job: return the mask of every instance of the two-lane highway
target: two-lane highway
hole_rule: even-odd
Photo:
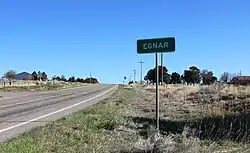
[[[116,90],[117,86],[115,85],[110,85],[94,84],[81,87],[71,89],[67,89],[56,91],[29,93],[25,95],[22,94],[11,97],[0,98],[0,142],[7,140],[19,135],[24,132],[26,132],[37,126],[45,125],[47,123],[80,110],[88,106],[106,98],[112,94]]]

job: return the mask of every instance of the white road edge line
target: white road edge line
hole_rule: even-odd
[[[30,120],[16,125],[3,129],[0,130],[0,133],[2,133],[18,127],[22,126],[31,122],[36,121],[43,118],[50,116],[55,114],[69,109],[79,105],[83,103],[87,102],[103,95],[116,88],[117,86],[116,84],[116,86],[100,94],[85,100],[80,102],[67,107],[61,109],[50,113],[36,118]]]
[[[23,97],[33,95],[40,94],[51,93],[63,91],[71,90],[85,87],[88,87],[88,85],[84,86],[82,86],[70,88],[56,90],[54,91],[50,91],[38,92],[34,94],[29,94],[21,95],[17,96],[7,97],[0,98],[0,101],[3,100],[15,98]]]

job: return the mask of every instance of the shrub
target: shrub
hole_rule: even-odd
[[[133,81],[129,81],[128,85],[129,83],[129,85],[135,83]]]

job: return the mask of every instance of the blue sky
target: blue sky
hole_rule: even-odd
[[[87,77],[91,71],[93,77],[97,77],[102,83],[121,83],[124,76],[130,77],[133,73],[133,69],[137,69],[137,80],[140,79],[140,60],[146,61],[143,67],[144,75],[149,68],[153,68],[155,64],[154,54],[142,55],[137,55],[136,48],[136,40],[144,38],[171,37],[176,37],[176,52],[164,54],[164,65],[166,65],[170,73],[174,71],[181,73],[191,65],[195,65],[202,69],[207,69],[212,70],[218,77],[223,71],[238,72],[241,70],[243,75],[250,75],[250,68],[248,60],[250,56],[250,1],[246,0],[211,0],[207,1],[203,0],[154,0],[125,0],[127,1],[109,0],[102,1],[92,0],[23,0],[21,1],[15,0],[0,1],[0,75],[10,69],[16,70],[17,72],[39,70],[47,72],[49,76],[58,75]]]

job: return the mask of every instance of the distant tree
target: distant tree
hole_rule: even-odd
[[[217,82],[217,77],[214,76],[212,77],[213,83]]]
[[[96,84],[94,83],[99,83],[97,79],[95,78],[91,78],[93,77],[89,78],[86,78],[83,83],[91,83]]]
[[[209,71],[205,69],[206,70],[202,70],[201,72],[201,76],[202,82],[203,84],[207,84],[205,83],[209,81],[208,78],[209,76],[208,75]],[[212,75],[211,77],[210,81],[212,79]]]
[[[147,73],[147,74],[144,78],[145,82],[146,81],[154,82],[156,79],[155,73],[154,69],[150,69]]]
[[[171,76],[171,79],[170,83],[175,84],[180,84],[181,82],[181,78],[180,74],[176,73],[178,72],[173,72]]]
[[[10,71],[6,72],[4,76],[9,80],[9,85],[13,84],[12,83],[11,79],[12,80],[15,79],[16,75],[16,72],[13,70],[8,70]]]
[[[79,78],[79,76],[75,81],[77,82],[84,83],[84,79],[83,78]]]
[[[132,82],[134,81],[129,81],[128,83],[129,85],[134,83]]]
[[[15,79],[16,75],[16,72],[13,70],[8,70],[10,71],[6,72],[4,76],[8,79],[11,80],[11,79]]]
[[[52,78],[52,80],[56,80],[56,76],[54,75]]]
[[[37,76],[37,80],[39,80],[39,82],[42,78],[42,73],[39,71],[38,70]]]
[[[206,70],[202,70],[202,71],[201,75],[203,84],[208,85],[214,83],[213,76],[213,72],[211,71]]]
[[[56,79],[56,80],[61,81],[61,77],[57,76]]]
[[[192,78],[192,72],[189,70],[185,70],[182,78],[184,79],[182,80],[188,84],[190,84],[194,82]]]
[[[74,76],[73,76],[69,78],[68,81],[69,82],[75,82],[76,81]]]
[[[163,81],[162,78],[162,68],[163,67],[159,66],[159,81],[162,82],[162,80],[165,84],[169,84],[171,80],[171,76],[172,75],[168,74],[168,70],[164,65],[163,68]]]
[[[184,74],[183,75],[182,73],[181,78],[182,83],[185,83]],[[185,71],[184,72],[185,74]]]
[[[200,83],[201,79],[200,74],[200,69],[195,66],[191,66],[189,69],[191,70],[192,74],[193,83],[197,83],[196,84]]]
[[[10,80],[15,79],[16,75],[16,72],[13,70],[8,70],[10,71],[6,72],[4,76],[9,80],[9,85],[11,85],[12,81]]]
[[[144,78],[145,81],[149,81],[155,83],[156,83],[156,66],[154,69],[150,69],[147,73],[147,74]],[[168,71],[168,70],[164,65],[163,67],[163,82],[167,84],[170,83],[171,77],[172,76],[167,73]],[[158,66],[159,72],[159,82],[161,82],[162,80],[162,72],[161,74],[162,67],[160,66]]]
[[[52,81],[53,80],[61,81],[61,77],[55,75],[55,76],[52,77]]]
[[[48,80],[47,79],[47,74],[44,72],[42,72],[41,76],[41,80],[44,81]]]
[[[38,79],[38,75],[35,70],[32,74],[34,80],[37,80]]]
[[[200,83],[201,79],[201,76],[200,69],[195,66],[191,66],[189,69],[184,71],[183,78],[184,81],[189,84],[196,84]]]
[[[61,81],[63,81],[67,82],[67,80],[65,76],[63,74],[61,77]]]
[[[229,80],[227,81],[232,82],[233,78],[237,76],[237,74],[235,73],[229,73]]]
[[[221,75],[220,80],[220,81],[225,83],[229,82],[230,78],[230,76],[229,72],[225,72]]]
[[[76,82],[81,82],[81,78],[78,77],[76,80]]]
[[[69,77],[67,81],[69,82],[73,82],[71,80],[71,77]]]

